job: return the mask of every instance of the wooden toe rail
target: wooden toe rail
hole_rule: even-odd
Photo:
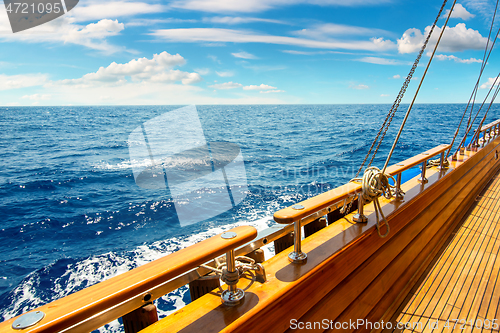
[[[208,239],[127,272],[38,308],[33,311],[42,311],[46,316],[36,325],[23,330],[14,330],[11,325],[18,317],[11,319],[0,324],[0,332],[59,332],[64,331],[89,332],[140,307],[146,303],[165,295],[164,286],[172,279],[204,263],[252,240],[257,236],[256,228],[249,226],[242,226],[228,230],[237,234],[236,238],[224,239],[219,234]]]

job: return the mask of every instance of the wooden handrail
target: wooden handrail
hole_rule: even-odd
[[[36,325],[21,331],[24,332],[59,332],[70,328],[76,332],[91,331],[133,310],[122,307],[120,312],[115,309],[128,302],[136,308],[163,295],[153,293],[152,290],[181,274],[193,269],[204,263],[252,240],[257,236],[257,230],[250,226],[241,226],[228,230],[237,234],[236,238],[224,239],[217,235],[154,261],[50,303],[36,309],[45,313],[45,317]],[[18,317],[0,323],[0,332],[21,332],[11,328],[12,324]]]
[[[36,325],[22,332],[58,332],[69,329],[71,331],[91,331],[135,309],[148,302],[163,296],[167,284],[172,284],[172,279],[191,270],[208,261],[242,245],[254,239],[257,233],[254,227],[244,226],[230,230],[237,233],[238,237],[227,240],[223,239],[218,235],[172,254],[80,291],[33,310],[45,312],[45,318]],[[288,207],[275,213],[274,218],[278,223],[289,224],[320,213],[357,193],[361,190],[361,184],[349,183],[299,203],[304,209],[298,210]],[[450,145],[441,145],[392,166],[387,169],[388,174],[396,175],[429,159],[450,148]],[[20,332],[10,327],[17,317],[0,324],[0,332]]]
[[[274,215],[274,219],[277,223],[284,224],[290,224],[305,218],[337,203],[361,191],[361,185],[356,183],[351,182],[311,198],[307,199],[292,206],[288,207],[276,212]],[[397,164],[387,168],[387,173],[394,176],[404,171],[424,162],[433,157],[445,151],[450,148],[451,145],[443,144]],[[305,208],[299,210],[292,208],[297,205],[301,205]]]
[[[479,146],[480,136],[482,133],[483,135],[483,146],[485,142],[490,140],[492,136],[491,132],[493,128],[493,137],[497,136],[499,134],[500,120],[500,119],[483,126],[478,130],[476,130],[473,136],[471,144],[473,140],[475,147]]]
[[[394,176],[420,164],[441,153],[449,149],[451,145],[445,144],[441,144],[443,145],[438,146],[420,154],[398,163],[387,168],[387,173]]]
[[[340,201],[348,198],[361,190],[361,185],[356,183],[351,182],[313,197],[296,204],[305,207],[300,210],[296,210],[291,206],[275,212],[274,219],[277,223],[284,224],[289,224],[293,223],[330,206],[335,204]]]
[[[500,124],[500,119],[498,120],[497,120],[489,124],[485,125],[481,127],[480,132],[484,131],[499,124]]]

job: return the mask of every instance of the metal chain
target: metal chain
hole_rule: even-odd
[[[380,135],[384,127],[386,127],[382,134],[382,136],[366,168],[370,167],[381,145],[395,114],[397,111],[403,97],[412,78],[414,73],[425,50],[427,45],[447,2],[447,0],[444,0],[443,4],[437,16],[425,41],[414,63],[401,88],[397,97],[385,119],[365,158],[360,167],[355,177],[354,178],[358,177],[365,163]]]
[[[444,34],[447,25],[452,13],[457,0],[454,0],[450,10],[449,11],[448,16],[441,30],[441,32],[437,40],[431,55],[424,71],[421,78],[418,86],[415,93],[402,122],[399,130],[394,141],[383,168],[381,173],[385,173],[386,168],[387,168],[393,153],[396,147],[409,116],[425,78],[429,68],[434,57],[440,42]]]
[[[397,97],[378,132],[370,147],[354,178],[358,178],[373,148],[378,141],[377,146],[367,166],[368,169],[373,162],[387,132],[402,100],[415,71],[424,52],[434,30],[448,0],[444,0],[439,12],[416,59],[399,92]],[[352,200],[343,214],[350,212],[354,200]],[[378,142],[381,133],[382,136]]]

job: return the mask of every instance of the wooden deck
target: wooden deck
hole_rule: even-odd
[[[411,327],[404,329],[394,329],[393,332],[499,332],[500,320],[500,189],[500,174],[497,174],[484,192],[476,199],[477,203],[463,224],[453,235],[451,240],[442,252],[419,286],[407,297],[408,302],[402,307],[402,311],[394,319],[399,323],[409,323]]]

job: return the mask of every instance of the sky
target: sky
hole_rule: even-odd
[[[0,106],[61,105],[130,105],[245,104],[330,104],[393,103],[442,4],[434,0],[145,0],[80,0],[76,7],[64,15],[48,23],[17,33],[12,32],[5,6],[0,6]],[[477,81],[496,4],[496,0],[460,0],[456,5],[416,102],[421,103],[466,103]],[[449,0],[409,87],[403,103],[411,101],[452,4]],[[498,75],[500,63],[497,47],[492,53],[480,82],[478,100],[482,100]],[[497,33],[500,24],[495,24],[493,34]]]

